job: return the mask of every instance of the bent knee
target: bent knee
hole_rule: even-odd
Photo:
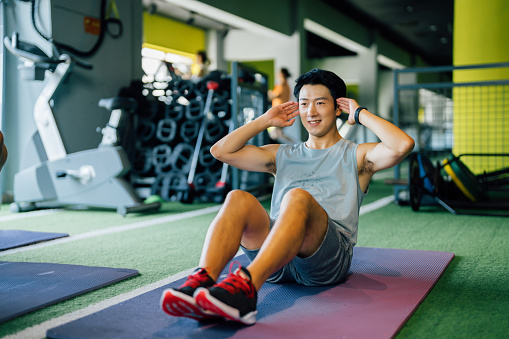
[[[240,199],[244,200],[249,199],[256,199],[251,193],[241,190],[236,189],[229,192],[228,191],[226,198],[230,200],[236,200]]]
[[[253,204],[259,204],[259,201],[250,193],[245,191],[239,190],[231,190],[227,195],[224,204],[229,205],[233,204],[238,205],[244,207],[248,207],[252,205]]]
[[[299,188],[293,188],[286,193],[283,199],[281,206],[281,211],[291,211],[291,213],[302,213],[303,217],[310,216],[318,218],[322,221],[322,219],[327,217],[327,213],[310,193],[303,189]]]
[[[314,200],[313,196],[308,192],[306,190],[299,188],[292,188],[284,195],[283,199],[288,200],[290,200],[294,202],[308,202],[312,200]]]

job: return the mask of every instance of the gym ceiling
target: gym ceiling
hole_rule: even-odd
[[[320,0],[324,3],[376,30],[386,39],[410,51],[420,55],[431,65],[452,65],[453,11],[454,0]],[[224,24],[170,4],[170,2],[150,0],[142,0],[149,12],[156,11],[186,23],[220,30],[225,28]],[[356,54],[338,45],[324,39],[308,31],[308,49],[307,53],[309,58],[321,58],[325,57],[354,55]]]
[[[343,13],[351,16],[365,25],[369,25],[379,31],[382,36],[398,45],[419,53],[430,65],[452,65],[452,50],[454,6],[454,0],[321,0],[325,3]],[[340,53],[339,49],[331,49],[331,53]],[[338,56],[338,54],[332,54],[324,56]],[[307,42],[313,45],[313,41]]]

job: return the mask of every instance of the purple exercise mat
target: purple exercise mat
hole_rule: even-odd
[[[17,262],[0,261],[0,324],[20,316],[77,296],[112,284],[131,277],[138,275],[138,271],[129,269],[85,266],[47,263]]]
[[[354,257],[350,275],[345,283],[326,287],[306,287],[295,284],[264,284],[259,292],[257,324],[247,327],[230,321],[208,322],[198,322],[191,319],[167,316],[159,307],[159,301],[162,291],[169,287],[178,287],[184,282],[184,278],[168,285],[146,293],[88,316],[49,330],[46,334],[48,338],[190,338],[352,338],[390,338],[395,335],[424,299],[454,257],[454,253],[413,250],[366,248],[354,248]],[[247,265],[247,258],[243,255],[235,259],[243,265]]]
[[[15,230],[0,230],[0,251],[6,250],[19,247],[56,239],[69,236],[69,234],[65,233],[39,232],[35,231]]]

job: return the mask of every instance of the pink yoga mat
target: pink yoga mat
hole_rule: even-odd
[[[370,248],[355,248],[352,273],[345,283],[313,294],[309,290],[306,295],[298,296],[303,289],[314,290],[309,287],[282,286],[266,284],[268,290],[259,302],[263,307],[259,307],[259,321],[256,326],[238,331],[232,338],[265,338],[269,337],[286,338],[391,338],[397,333],[426,297],[454,257],[454,253]],[[264,316],[265,310],[270,310],[272,303],[278,303],[279,298],[293,298],[295,304],[269,316]],[[279,290],[280,297],[272,299],[273,291]],[[299,292],[293,292],[295,287]]]
[[[339,285],[323,287],[306,287],[295,284],[264,284],[258,293],[258,308],[257,323],[252,326],[244,326],[230,321],[200,322],[187,318],[171,317],[158,308],[162,290],[171,287],[178,287],[184,282],[185,278],[88,316],[49,330],[46,334],[48,338],[206,338],[320,338],[392,338],[425,298],[453,258],[454,253],[411,250],[364,248],[354,248],[351,273],[346,282]],[[249,263],[244,255],[234,259],[244,265]]]

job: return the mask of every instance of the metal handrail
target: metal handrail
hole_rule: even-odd
[[[443,66],[419,67],[415,67],[399,69],[394,70],[395,73],[426,73],[441,72],[459,70],[479,69],[492,68],[502,68],[509,67],[509,62],[502,62],[498,63],[493,63],[479,64],[467,65],[455,66],[451,65]]]

